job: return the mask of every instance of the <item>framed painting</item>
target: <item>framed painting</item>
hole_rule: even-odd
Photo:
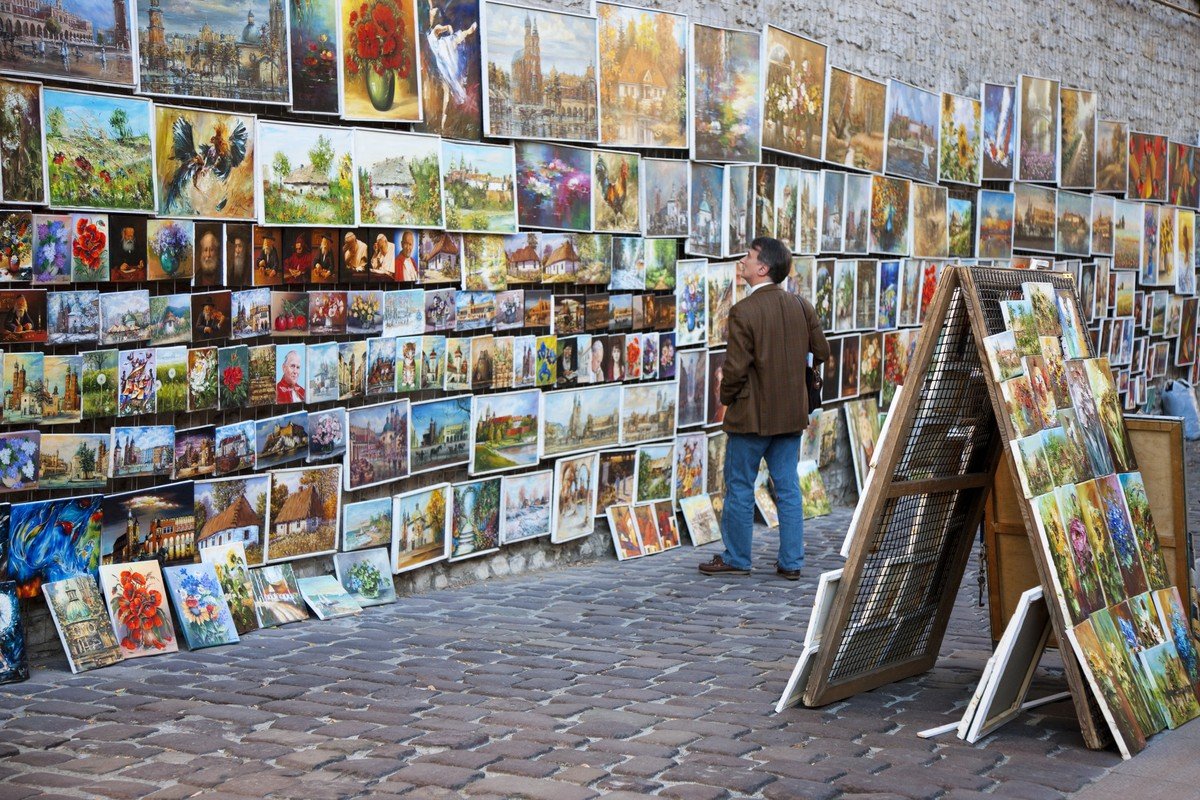
[[[443,140],[441,164],[445,207],[445,226],[452,231],[504,233],[517,233],[517,201],[515,189],[515,154],[512,146],[459,142]]]
[[[0,26],[13,35],[0,57],[0,72],[48,77],[91,85],[111,85],[128,89],[134,87],[135,79],[132,46],[134,42],[133,25],[133,4],[124,2],[108,3],[90,3],[85,0],[64,0],[60,2],[6,7],[0,14]],[[72,32],[70,37],[57,35],[49,21],[54,21],[59,32],[65,28]]]
[[[480,13],[478,0],[416,0],[420,50],[422,121],[414,126],[414,130],[460,140],[478,140],[482,138],[482,95]]]
[[[488,554],[498,549],[499,539],[500,509],[502,478],[498,476],[452,485],[450,561],[457,561]]]
[[[1055,251],[1062,254],[1086,256],[1091,255],[1092,196],[1060,190],[1057,194],[1056,214],[1057,224]]]
[[[686,149],[688,145],[687,106],[687,17],[681,14],[604,2],[594,5],[598,18],[600,143],[611,146]]]
[[[47,163],[48,198],[55,208],[152,213],[156,210],[151,102],[143,98],[104,95],[88,92],[45,88],[43,92],[43,128],[46,152],[55,154]]]
[[[690,166],[688,217],[688,229],[685,249],[688,253],[716,258],[721,258],[725,199],[724,194],[724,167],[718,165],[692,162]]]
[[[824,146],[824,160],[831,163],[875,173],[884,172],[884,146],[887,92],[886,84],[832,66],[829,71]]]
[[[483,27],[482,58],[487,67],[483,72],[483,122],[485,135],[504,138],[595,142],[599,139],[597,66],[598,54],[597,17],[533,8],[486,0],[483,4]]]
[[[551,543],[560,544],[589,535],[593,532],[597,492],[599,453],[593,452],[559,459],[555,462],[551,530]]]
[[[691,92],[689,96],[689,127],[691,131],[691,159],[698,161],[757,163],[761,155],[762,100],[760,66],[761,34],[755,31],[734,30],[693,23],[691,30],[690,56]]]
[[[410,228],[442,228],[444,221],[441,174],[441,143],[437,137],[392,131],[359,128],[354,131],[354,158],[358,184],[357,224]]]
[[[266,19],[256,18],[252,6],[243,17],[242,8],[213,1],[153,0],[148,3],[135,2],[139,93],[181,99],[185,98],[287,105],[291,98],[288,22],[288,2],[270,0]]]
[[[1057,80],[1020,75],[1018,79],[1017,89],[1018,111],[1018,160],[1015,178],[1020,181],[1055,183],[1058,178],[1059,154],[1060,86]]]
[[[763,42],[763,57],[765,76],[763,104],[762,148],[820,161],[823,155],[827,61],[828,46],[778,27],[766,25]]]
[[[885,153],[885,169],[888,173],[928,183],[937,183],[939,171],[940,102],[937,94],[897,80],[888,80],[887,99]]]
[[[642,228],[645,238],[685,238],[688,234],[688,212],[690,175],[689,162],[682,160],[642,158],[642,181],[644,188],[641,207],[643,212]]]
[[[1097,96],[1095,92],[1063,87],[1060,92],[1061,124],[1059,147],[1061,162],[1059,185],[1064,188],[1079,189],[1092,189],[1096,183],[1097,105]]]
[[[416,0],[338,0],[339,41],[343,43],[343,56],[338,78],[343,119],[393,122],[413,122],[422,120],[422,113]]]
[[[357,201],[357,183],[354,167],[354,129],[291,123],[262,121],[258,125],[255,162],[260,189],[258,218],[261,224],[277,226],[316,225],[347,227],[355,225]]]

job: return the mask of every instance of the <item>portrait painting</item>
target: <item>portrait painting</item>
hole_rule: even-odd
[[[357,186],[354,164],[354,134],[351,128],[259,121],[255,160],[260,188],[258,217],[262,224],[276,226],[321,225],[349,227],[355,225]]]
[[[441,145],[437,137],[407,133],[359,128],[354,130],[354,162],[358,180],[357,224],[412,228],[442,228],[444,220],[440,161]],[[397,280],[416,280],[415,268],[412,277],[403,277],[397,272]]]
[[[341,115],[344,119],[395,122],[414,122],[422,119],[416,0],[339,0],[339,32],[342,43],[343,62],[338,74],[341,100]]]
[[[688,145],[687,110],[687,16],[680,14],[603,2],[594,6],[598,17],[599,56],[599,127],[600,143],[611,146],[685,149]]]
[[[756,31],[737,30],[693,23],[691,35],[691,87],[689,121],[691,129],[691,158],[697,161],[756,163],[760,160],[761,147],[762,95],[760,68],[761,34]]]
[[[888,173],[928,183],[936,183],[938,179],[940,115],[940,102],[937,94],[897,80],[889,80],[887,85],[885,169]]]
[[[884,149],[887,90],[886,84],[831,66],[829,71],[824,160],[831,163],[880,174],[884,169]]]
[[[483,51],[484,130],[488,136],[505,138],[595,142],[599,137],[597,69],[597,18],[565,12],[543,10],[487,0],[483,3],[484,28]]]
[[[165,216],[206,219],[251,220],[256,219],[255,196],[255,116],[157,105],[154,110],[154,174],[159,214]]]
[[[1058,179],[1059,145],[1060,84],[1056,80],[1021,75],[1018,79],[1017,89],[1018,111],[1018,159],[1016,179],[1022,181],[1053,183]]]

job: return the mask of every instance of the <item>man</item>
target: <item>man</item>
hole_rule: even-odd
[[[255,285],[277,285],[280,272],[280,260],[279,253],[275,246],[274,239],[268,236],[263,238],[259,257],[256,263],[256,274]]]
[[[243,286],[247,284],[247,269],[248,263],[246,243],[246,239],[243,235],[233,234],[229,265],[228,285],[235,286]]]
[[[368,248],[366,242],[359,241],[354,231],[348,231],[344,237],[343,264],[350,273],[365,273],[367,269]]]
[[[201,313],[197,318],[195,324],[194,338],[199,339],[213,338],[221,335],[221,326],[224,316],[217,311],[211,302],[204,302]]]
[[[746,296],[729,310],[727,346],[719,398],[726,407],[722,429],[728,434],[724,466],[725,494],[721,525],[725,552],[698,567],[705,575],[745,575],[750,573],[755,480],[760,462],[765,458],[775,489],[780,521],[780,541],[776,572],[787,580],[798,580],[804,559],[803,512],[797,472],[800,437],[809,417],[805,373],[809,352],[818,366],[829,357],[829,347],[812,304],[780,288],[791,269],[791,253],[779,240],[761,236],[750,243],[749,253],[737,263],[737,274],[749,287]]]
[[[221,285],[220,245],[216,233],[211,230],[206,230],[199,238],[197,245],[197,268],[194,278],[194,285],[204,287]]]
[[[284,279],[285,283],[301,283],[308,280],[311,267],[311,255],[308,251],[306,239],[307,231],[300,231],[294,238],[292,251],[283,262]]]
[[[301,356],[299,351],[293,350],[287,353],[281,368],[282,376],[276,385],[276,403],[283,404],[305,402],[305,390],[301,383]]]
[[[334,255],[329,237],[321,234],[317,253],[313,261],[311,276],[313,283],[324,283],[333,281],[336,273]]]

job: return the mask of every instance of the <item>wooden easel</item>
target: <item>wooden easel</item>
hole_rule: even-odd
[[[970,552],[983,517],[985,502],[1001,458],[1012,459],[1007,443],[1016,437],[990,375],[982,339],[1005,329],[998,301],[1019,296],[1023,281],[1041,281],[1075,293],[1074,279],[1068,273],[948,266],[925,316],[923,331],[905,381],[905,392],[889,413],[892,434],[880,445],[873,477],[858,505],[850,550],[803,698],[805,706],[820,706],[927,671],[935,664]],[[1063,650],[1064,671],[1086,746],[1099,750],[1112,740],[1073,652]],[[1047,596],[1053,596],[1052,567],[1038,542],[1027,502],[1020,507],[1031,542],[1037,573]],[[1055,637],[1064,642],[1066,624],[1056,603],[1049,603]]]

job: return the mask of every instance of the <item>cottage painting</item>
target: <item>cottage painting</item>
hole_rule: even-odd
[[[194,516],[196,547],[202,551],[206,548],[238,544],[243,546],[248,564],[257,566],[263,563],[263,548],[267,527],[267,503],[269,483],[269,475],[250,475],[252,476],[194,482]]]
[[[269,524],[266,540],[266,559],[270,562],[286,561],[334,552],[337,548],[340,517],[340,503],[341,465],[271,471],[270,475]]]
[[[440,170],[440,140],[436,137],[388,131],[355,129],[354,150],[359,189],[358,224],[420,228],[439,228],[443,226],[442,188]]]
[[[314,225],[351,226],[355,224],[357,187],[353,162],[353,129],[346,127],[327,127],[275,122],[259,122],[256,163],[260,183],[259,220],[263,225]]]

